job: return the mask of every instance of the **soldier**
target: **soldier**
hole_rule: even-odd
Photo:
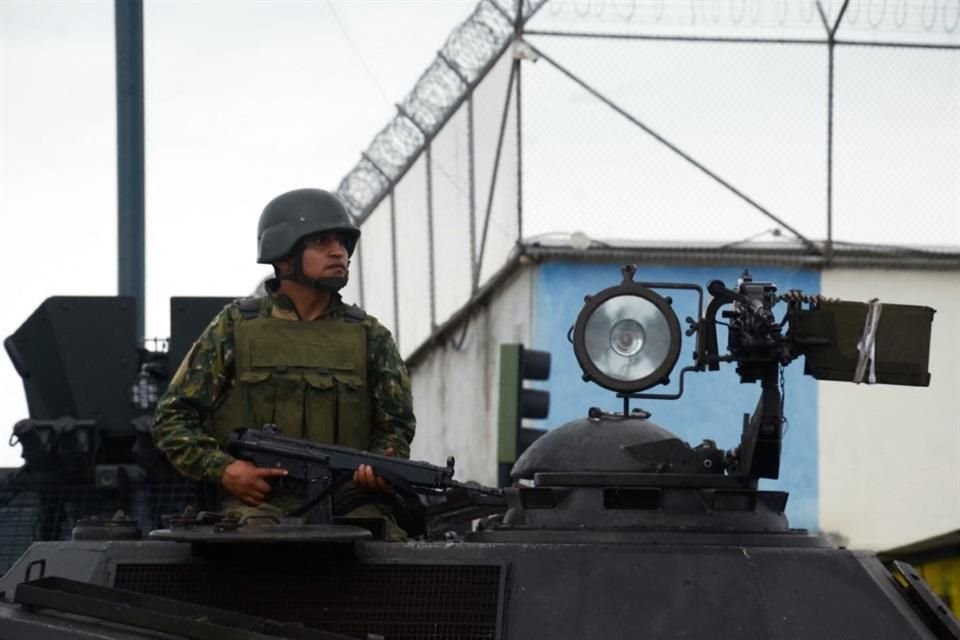
[[[220,447],[233,429],[275,423],[286,434],[406,458],[415,429],[409,375],[388,330],[358,307],[344,304],[338,291],[348,283],[349,259],[361,234],[336,196],[320,189],[300,189],[278,196],[265,207],[258,224],[258,263],[273,264],[275,277],[267,283],[268,295],[235,301],[218,314],[192,347],[158,403],[152,432],[154,441],[183,476],[214,482],[222,487],[221,509],[248,515],[281,515],[303,504],[302,496],[286,491],[272,491],[267,479],[284,475],[282,470],[260,468],[232,457]],[[388,484],[364,464],[354,473],[353,486],[337,493],[336,512],[358,516],[390,516]],[[387,532],[391,539],[403,539],[405,533],[388,517]]]

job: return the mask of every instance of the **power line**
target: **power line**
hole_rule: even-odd
[[[332,0],[326,0],[326,3],[332,14],[341,32],[350,46],[364,70],[377,89],[386,105],[391,107],[391,103],[377,78],[365,61],[363,55],[350,36],[344,24],[331,1]]]

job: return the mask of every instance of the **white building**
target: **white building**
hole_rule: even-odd
[[[596,405],[619,408],[613,395],[583,383],[566,336],[586,295],[619,282],[618,264],[637,263],[644,281],[732,284],[745,267],[758,279],[833,297],[935,307],[928,388],[870,387],[805,378],[800,363],[788,368],[783,473],[775,485],[791,491],[788,513],[792,524],[835,533],[856,547],[888,547],[960,527],[960,477],[951,464],[960,454],[960,420],[954,407],[960,383],[960,152],[960,37],[948,31],[907,29],[920,15],[872,26],[860,14],[826,15],[845,41],[829,40],[815,12],[769,13],[761,2],[749,16],[703,14],[699,3],[660,3],[660,11],[617,12],[617,3],[524,2],[518,15],[512,2],[487,0],[457,29],[338,190],[362,225],[363,237],[350,294],[393,330],[411,367],[419,427],[413,455],[435,461],[455,454],[460,477],[489,483],[496,479],[499,344],[517,342],[553,353],[551,416],[542,426],[557,426]],[[680,402],[651,402],[652,418],[695,444],[708,437],[729,448],[739,437],[741,414],[752,411],[758,391],[728,371],[691,381]],[[907,47],[921,37],[925,50]]]

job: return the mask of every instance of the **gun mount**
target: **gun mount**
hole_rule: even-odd
[[[774,283],[754,281],[746,272],[733,290],[716,280],[706,286],[711,299],[704,310],[702,288],[691,284],[634,282],[635,267],[622,268],[623,282],[589,297],[570,332],[576,356],[586,380],[616,392],[623,401],[623,413],[609,413],[592,407],[586,417],[551,430],[523,453],[510,475],[522,483],[501,522],[479,535],[488,542],[500,536],[531,541],[547,530],[555,541],[594,532],[603,541],[626,537],[638,532],[693,531],[746,535],[776,533],[793,538],[793,544],[820,545],[822,540],[790,527],[785,514],[787,492],[758,490],[758,479],[779,477],[783,427],[782,369],[804,355],[807,359],[805,372],[817,378],[928,386],[927,364],[933,308],[850,303],[792,291],[780,296]],[[753,414],[744,418],[740,443],[726,451],[708,438],[694,448],[655,422],[641,409],[630,410],[631,399],[678,400],[683,394],[685,376],[719,370],[724,363],[734,364],[741,383],[760,383],[760,396]],[[672,308],[673,300],[657,291],[685,291],[697,295],[698,317],[686,319],[688,335],[697,338],[692,364],[681,369],[676,392],[650,392],[669,383],[681,349],[680,324]],[[720,350],[717,326],[727,326],[726,352]],[[785,313],[778,319],[774,310],[782,303]],[[882,311],[885,320],[881,331],[878,320]]]

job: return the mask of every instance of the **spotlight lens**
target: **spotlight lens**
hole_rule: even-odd
[[[645,340],[645,332],[642,326],[633,319],[625,318],[615,323],[610,332],[610,345],[618,354],[625,357],[629,357],[633,356],[643,348]]]
[[[600,373],[617,381],[641,381],[656,372],[671,355],[671,330],[668,320],[657,306],[645,298],[634,295],[618,295],[607,300],[598,306],[586,321],[584,340],[587,356]]]

